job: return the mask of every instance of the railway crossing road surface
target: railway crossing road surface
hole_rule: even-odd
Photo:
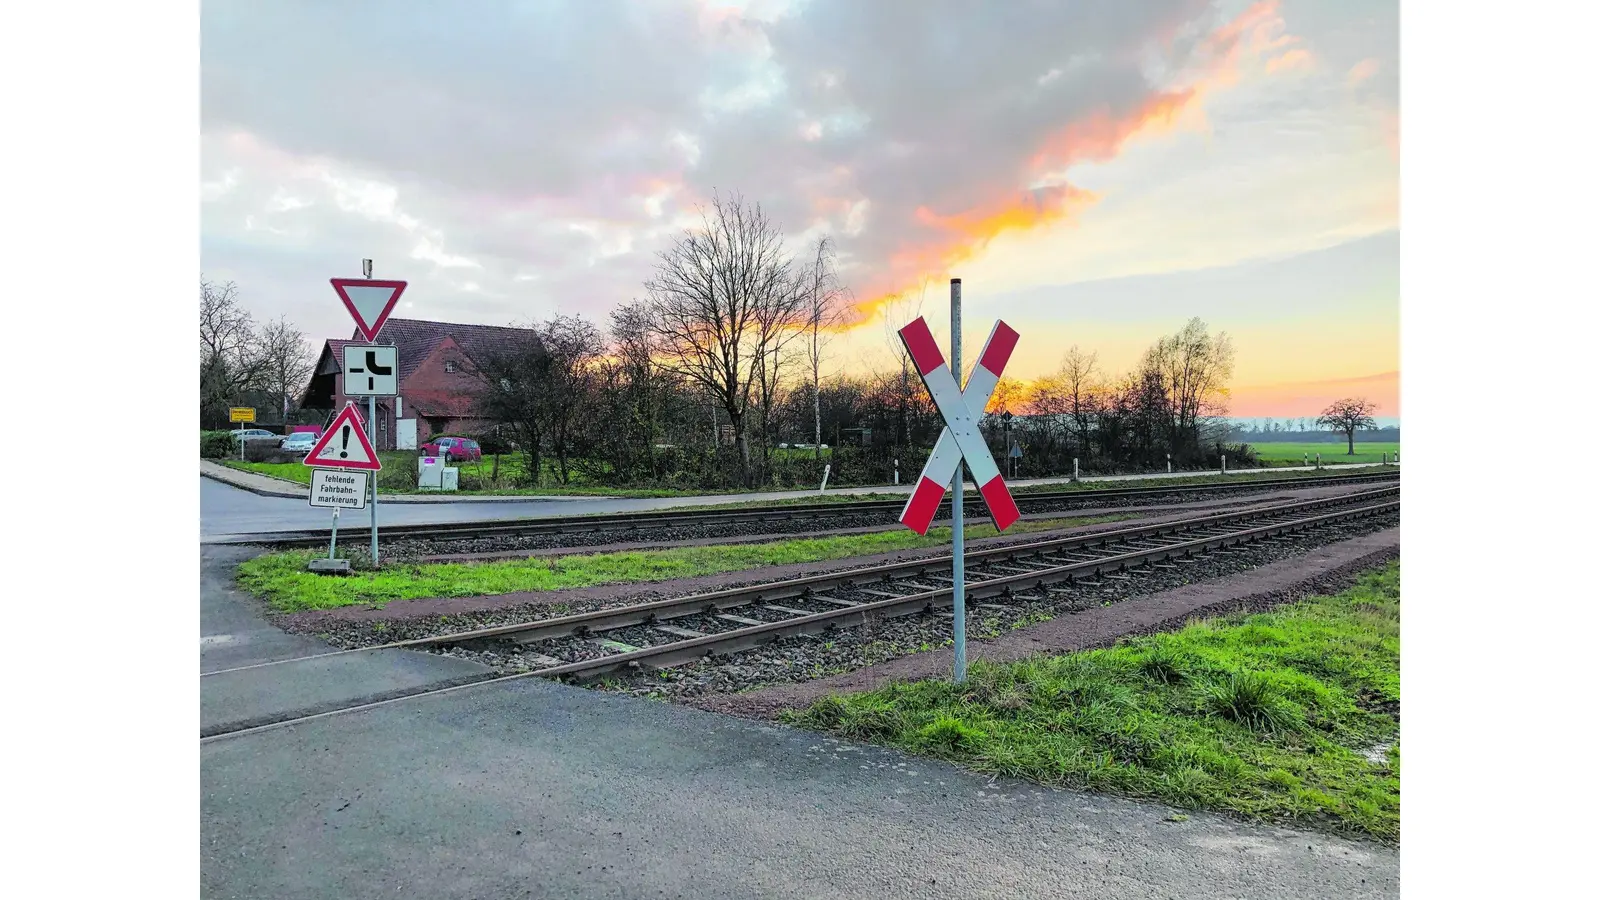
[[[943,764],[702,711],[530,679],[413,700],[202,744],[202,895],[211,898],[565,898],[1064,897],[1384,898],[1398,896],[1398,853],[1376,845],[1240,823],[1202,813],[1174,823],[1167,807],[989,780]]]

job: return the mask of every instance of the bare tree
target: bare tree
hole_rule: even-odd
[[[200,285],[200,385],[202,422],[215,417],[243,392],[259,385],[264,366],[251,316],[239,300],[237,285],[233,282],[217,283],[201,278]]]
[[[1379,408],[1377,404],[1364,398],[1343,398],[1325,408],[1316,421],[1317,425],[1333,431],[1343,432],[1347,439],[1347,455],[1354,455],[1354,433],[1359,429],[1375,427],[1376,422],[1372,414]]]
[[[595,365],[604,349],[600,333],[592,324],[578,316],[560,316],[543,323],[537,331],[545,352],[537,372],[541,396],[539,405],[544,408],[548,434],[563,484],[569,483],[573,443],[582,413],[590,399]]]
[[[298,395],[310,376],[316,360],[314,353],[304,336],[284,315],[277,320],[264,324],[260,330],[258,342],[262,373],[261,378],[264,388],[277,397],[287,426],[292,396]]]
[[[684,233],[673,246],[661,254],[655,276],[645,285],[649,293],[651,328],[658,338],[665,366],[706,389],[727,415],[734,432],[746,483],[751,483],[752,472],[747,419],[751,397],[763,371],[776,369],[778,360],[774,358],[785,331],[791,331],[798,297],[778,227],[767,218],[758,204],[747,204],[737,194],[730,199],[714,196],[711,212],[702,211],[702,228]]]
[[[915,372],[911,359],[899,335],[898,330],[921,315],[929,281],[926,277],[915,300],[903,293],[892,296],[884,302],[882,312],[886,339],[896,365],[895,371],[889,373],[888,381],[891,388],[895,413],[895,447],[908,446],[910,441],[910,414],[917,397],[921,396],[920,374]]]
[[[1211,338],[1204,322],[1194,317],[1176,334],[1162,338],[1148,350],[1141,367],[1159,377],[1168,395],[1169,441],[1174,451],[1197,451],[1202,419],[1226,414],[1228,394],[1227,383],[1233,373],[1234,351],[1230,337],[1225,332]]]
[[[829,237],[823,236],[816,242],[811,268],[805,275],[805,305],[806,327],[809,339],[806,348],[807,361],[810,369],[814,433],[813,440],[815,457],[820,460],[822,439],[821,394],[820,372],[826,341],[824,334],[842,321],[847,294],[838,283],[833,246]]]

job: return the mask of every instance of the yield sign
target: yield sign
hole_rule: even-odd
[[[392,281],[346,278],[332,278],[331,284],[352,316],[359,331],[368,342],[374,341],[407,285],[406,281]]]
[[[366,435],[365,428],[355,407],[351,405],[342,409],[330,426],[303,461],[305,465],[316,467],[343,468],[375,471],[381,469],[381,463]]]
[[[924,319],[920,317],[898,331],[946,424],[925,466],[918,484],[901,515],[900,521],[919,534],[925,534],[964,458],[998,530],[1005,530],[1021,515],[977,426],[1020,335],[1002,321],[996,322],[963,392],[950,371]]]

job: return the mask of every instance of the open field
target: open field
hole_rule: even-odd
[[[375,571],[369,567],[342,578],[309,573],[305,568],[310,558],[327,555],[322,550],[289,551],[260,556],[239,565],[239,586],[265,599],[277,611],[288,612],[423,598],[471,596],[668,580],[798,563],[826,561],[892,551],[948,545],[951,528],[930,528],[925,537],[906,530],[744,544],[731,544],[460,563],[388,564]],[[1131,514],[1016,522],[1006,533],[1013,534],[1111,522],[1135,517]],[[967,526],[963,532],[971,539],[997,536],[992,523]],[[366,560],[359,549],[339,552],[359,567]]]
[[[952,761],[983,772],[1162,801],[1182,807],[1221,809],[1249,817],[1399,840],[1399,563],[1391,563],[1336,596],[1314,597],[1261,614],[1198,621],[1177,632],[1130,639],[1112,648],[998,664],[974,663],[963,686],[940,679],[896,683],[873,692],[826,698],[804,711],[786,715],[789,722],[856,740],[880,743]]]
[[[1368,463],[1382,462],[1383,454],[1387,453],[1391,463],[1400,446],[1399,442],[1355,442],[1355,456],[1347,455],[1347,444],[1342,441],[1335,443],[1307,442],[1281,442],[1249,443],[1263,466],[1276,466],[1301,465],[1306,455],[1314,462],[1318,453],[1322,454],[1322,460],[1325,465],[1357,462]]]

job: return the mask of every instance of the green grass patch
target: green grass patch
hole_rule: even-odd
[[[1323,464],[1362,463],[1381,463],[1386,453],[1391,463],[1399,450],[1400,442],[1355,442],[1355,455],[1348,455],[1348,446],[1342,440],[1336,443],[1306,442],[1281,442],[1249,443],[1263,466],[1277,466],[1302,465],[1308,456],[1314,465],[1317,454],[1321,454]]]
[[[267,601],[277,611],[290,612],[423,598],[487,595],[676,579],[796,563],[817,562],[892,551],[949,545],[950,528],[932,528],[925,537],[903,529],[852,535],[767,542],[458,563],[392,564],[342,577],[315,575],[305,569],[310,559],[326,551],[306,550],[266,554],[239,565],[238,585]],[[1129,514],[1016,522],[1006,533],[1013,534],[1116,521],[1133,517]],[[997,535],[991,524],[968,526],[964,531],[970,540]]]
[[[1267,613],[1199,621],[1177,632],[1131,639],[1107,649],[998,664],[974,663],[964,686],[937,679],[896,683],[869,693],[829,697],[785,718],[793,724],[946,759],[984,772],[1161,801],[1181,807],[1226,810],[1254,818],[1399,840],[1399,563],[1366,575],[1351,589],[1335,596],[1314,597]]]

